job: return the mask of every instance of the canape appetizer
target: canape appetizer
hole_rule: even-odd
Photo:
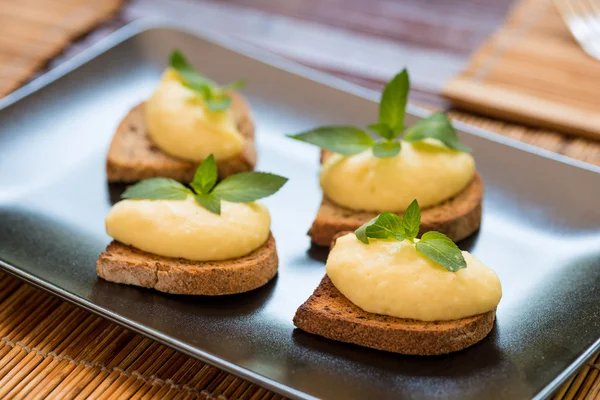
[[[419,355],[443,354],[461,350],[482,340],[493,328],[496,310],[502,294],[500,281],[495,273],[466,251],[461,251],[447,236],[435,231],[426,232],[420,240],[416,238],[420,222],[420,210],[415,200],[408,208],[403,219],[392,213],[383,213],[354,232],[338,237],[329,255],[326,266],[326,275],[312,296],[296,312],[293,323],[302,330],[332,339],[396,353]]]
[[[248,105],[242,96],[236,92],[245,83],[241,80],[222,87],[197,72],[179,51],[173,51],[169,66],[164,72],[156,90],[148,100],[134,107],[119,125],[111,143],[107,159],[107,177],[109,182],[133,182],[153,177],[167,177],[183,182],[190,182],[200,162],[213,154],[216,161],[220,178],[240,172],[253,170],[256,163],[256,152],[254,144],[254,127]]]
[[[413,199],[417,199],[423,208],[422,233],[431,230],[438,230],[456,241],[466,238],[479,228],[481,217],[481,205],[483,194],[483,184],[480,176],[476,173],[474,159],[469,153],[470,149],[460,142],[455,130],[445,114],[436,113],[406,129],[404,123],[405,110],[409,89],[408,73],[404,70],[390,81],[384,89],[379,106],[379,121],[367,127],[379,136],[379,140],[374,140],[365,130],[352,126],[325,126],[289,136],[295,139],[322,147],[320,183],[324,194],[322,203],[309,234],[314,243],[329,247],[335,234],[354,230],[382,212],[391,212],[402,215]]]
[[[287,181],[285,177],[261,172],[248,172],[232,175],[217,183],[217,166],[214,158],[211,154],[197,169],[189,188],[171,178],[153,178],[137,183],[122,194],[123,200],[115,204],[106,217],[106,231],[114,239],[97,260],[97,274],[103,279],[114,282],[140,286],[175,294],[220,295],[246,292],[264,285],[276,275],[278,264],[275,240],[270,231],[270,214],[265,206],[254,201],[277,192]]]

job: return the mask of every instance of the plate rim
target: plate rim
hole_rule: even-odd
[[[133,37],[146,31],[168,29],[192,35],[230,50],[252,58],[258,61],[332,88],[375,102],[379,100],[380,93],[376,91],[306,66],[246,42],[241,39],[210,29],[202,27],[190,28],[164,18],[152,17],[146,17],[131,22],[115,31],[16,90],[0,100],[0,112],[11,105],[50,84],[78,68],[119,44]],[[453,124],[459,131],[565,164],[600,174],[600,166],[579,160],[516,140],[491,131],[462,122],[454,120]],[[410,103],[406,106],[408,114],[421,119],[428,117],[433,112]]]
[[[155,30],[172,30],[192,35],[263,63],[297,75],[301,77],[371,101],[378,101],[380,93],[345,80],[303,65],[253,45],[242,40],[207,28],[191,28],[163,18],[149,17],[131,22],[115,31],[4,97],[0,101],[0,114],[6,109],[65,76],[99,56],[122,43],[144,32]],[[66,301],[184,353],[281,394],[297,399],[317,399],[312,396],[230,362],[164,336],[135,322],[103,308],[60,287],[35,276],[15,266],[0,260],[0,267],[12,275]],[[600,174],[600,166],[578,160],[507,137],[494,132],[458,121],[452,123],[459,131],[573,167]],[[547,399],[594,354],[600,349],[600,338],[594,343],[534,396],[534,400]],[[407,113],[418,118],[425,118],[432,112],[408,103]]]

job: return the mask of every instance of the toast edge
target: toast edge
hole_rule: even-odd
[[[315,291],[307,301],[298,308],[293,320],[296,327],[304,331],[330,339],[362,346],[384,351],[408,355],[437,355],[446,354],[462,350],[475,344],[482,340],[490,333],[494,326],[496,310],[455,321],[422,322],[420,327],[419,321],[390,317],[385,318],[386,324],[369,323],[368,316],[377,316],[359,308],[343,296],[333,285],[326,275]],[[346,306],[351,305],[354,315],[360,319],[352,321],[349,317],[344,317],[335,307],[335,303],[342,303]],[[330,303],[329,312],[323,312],[314,305],[318,301],[326,301]],[[402,325],[408,326],[402,330]]]
[[[133,126],[145,133],[145,124],[138,114],[142,114],[145,101],[132,108],[120,122],[111,140],[106,161],[106,168],[107,179],[109,183],[123,182],[130,183],[154,177],[165,177],[185,182],[192,180],[199,163],[180,160],[163,153],[164,157],[169,160],[169,165],[154,165],[146,160],[132,159],[125,160],[118,156],[117,157],[119,146],[124,146],[122,137]],[[217,166],[220,179],[236,173],[254,170],[257,162],[257,153],[255,145],[255,126],[247,104],[240,94],[236,98],[238,128],[246,140],[246,144],[240,154],[230,159],[217,162]],[[145,140],[138,145],[145,146]]]
[[[483,192],[484,188],[482,178],[477,173],[472,181],[461,193],[439,205],[422,210],[419,236],[426,232],[434,230],[443,233],[455,242],[465,239],[477,231],[481,225]],[[341,233],[352,232],[379,214],[378,212],[367,212],[348,209],[336,204],[324,195],[316,217],[308,233],[313,243],[322,246],[330,247],[335,237]],[[397,214],[402,216],[402,212]]]
[[[214,296],[241,293],[253,290],[265,285],[276,276],[278,268],[278,258],[274,236],[270,235],[266,243],[246,256],[233,260],[194,263],[186,260],[164,257],[141,251],[116,241],[112,241],[100,255],[96,263],[96,271],[99,277],[110,282],[139,286],[173,294]]]

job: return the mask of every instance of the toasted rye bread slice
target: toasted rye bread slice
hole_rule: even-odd
[[[470,184],[458,195],[438,205],[421,210],[421,223],[419,235],[434,230],[443,233],[456,242],[469,236],[479,228],[482,215],[483,181],[477,172]],[[340,233],[346,233],[355,230],[365,223],[377,216],[381,212],[354,210],[340,206],[324,195],[322,202],[315,219],[308,233],[314,243],[323,246],[330,246],[335,236]],[[321,157],[322,162],[332,153],[324,152]],[[401,217],[404,213],[398,213]]]
[[[335,340],[359,345],[385,351],[410,355],[434,355],[450,353],[464,349],[480,341],[487,336],[493,327],[495,319],[495,310],[459,320],[430,322],[399,318],[366,312],[351,302],[337,289],[326,275],[311,297],[298,309],[294,317],[295,326],[307,332]]]
[[[144,113],[144,102],[133,108],[125,117],[119,125],[110,145],[106,163],[107,178],[109,182],[135,182],[154,177],[166,177],[187,183],[192,180],[199,163],[178,159],[163,152],[152,143],[147,134]],[[254,127],[247,104],[241,96],[234,93],[232,107],[237,120],[239,130],[246,140],[242,153],[235,157],[217,162],[219,179],[236,173],[254,170],[256,163],[256,151],[254,143]]]
[[[246,256],[231,260],[203,262],[164,257],[145,252],[116,241],[111,242],[97,260],[96,269],[98,276],[108,281],[151,288],[164,292],[175,294],[196,295],[222,295],[246,292],[255,289],[264,285],[276,275],[278,266],[278,259],[274,237],[270,235],[266,243],[256,250]]]

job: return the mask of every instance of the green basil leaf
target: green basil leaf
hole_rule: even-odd
[[[384,123],[376,123],[372,124],[368,124],[367,128],[375,132],[381,137],[389,140],[393,139],[396,135],[391,127]]]
[[[463,145],[460,141],[453,126],[445,113],[435,113],[429,117],[418,122],[406,130],[403,140],[410,142],[420,141],[429,138],[436,139],[440,141],[446,146],[451,149],[464,152],[469,152],[472,150],[467,146]]]
[[[420,226],[421,218],[420,208],[416,199],[415,199],[409,206],[404,213],[402,219],[402,224],[406,238],[412,241],[418,234]]]
[[[401,148],[401,143],[396,141],[385,141],[381,142],[377,142],[374,146],[372,151],[374,156],[380,158],[387,158],[396,156],[400,152]]]
[[[278,191],[289,179],[274,174],[259,172],[246,172],[230,176],[226,178],[222,181],[213,189],[212,194],[221,199],[232,202],[251,202],[271,195]]]
[[[367,227],[366,231],[367,237],[382,239],[394,238],[398,240],[404,240],[404,233],[400,217],[394,213],[384,212],[378,216],[375,222]]]
[[[325,126],[294,135],[288,135],[288,137],[298,140],[313,144],[323,149],[338,153],[344,155],[351,155],[359,153],[370,148],[374,145],[374,139],[361,129],[351,126]]]
[[[215,82],[205,77],[198,73],[178,49],[172,52],[170,59],[170,66],[178,72],[186,83],[195,87],[201,87],[206,85],[211,86],[216,86]]]
[[[179,50],[175,50],[171,55],[170,60],[170,66],[178,72],[183,81],[183,85],[189,88],[202,96],[208,107],[209,111],[213,112],[218,111],[222,111],[228,108],[231,104],[231,99],[224,92],[237,90],[245,86],[245,81],[239,80],[232,83],[221,88],[213,81],[203,76],[195,70]]]
[[[246,80],[238,80],[226,85],[221,88],[224,92],[227,91],[238,91],[243,88],[244,88],[246,84]]]
[[[205,100],[210,98],[214,96],[214,88],[210,85],[208,84],[194,83],[183,82],[183,85],[188,88],[192,90],[201,96]]]
[[[416,250],[445,268],[449,271],[454,272],[467,267],[466,262],[460,250],[453,241],[443,234],[435,231],[431,231],[424,234],[419,242],[416,243]]]
[[[400,217],[393,213],[385,212],[368,222],[356,230],[355,233],[358,239],[364,243],[368,244],[368,238],[383,239],[388,239],[393,238],[399,240],[404,240],[404,236],[403,229]]]
[[[193,180],[190,185],[198,194],[208,194],[215,185],[217,180],[218,173],[217,170],[217,166],[213,154],[212,154],[202,162],[196,171]]]
[[[231,105],[232,101],[230,97],[226,96],[221,96],[223,97],[211,98],[207,98],[206,101],[209,111],[213,112],[217,111],[221,111],[225,110]]]
[[[393,139],[404,130],[404,122],[405,112],[410,86],[408,73],[406,69],[395,76],[385,87],[382,94],[379,107],[379,122],[387,125],[391,128],[393,136],[387,139]]]
[[[187,196],[193,194],[189,189],[180,183],[170,178],[151,178],[140,182],[139,182],[126,190],[120,197],[124,199],[143,199],[156,200],[160,199],[171,200],[183,200],[187,198]]]
[[[196,202],[202,207],[214,214],[221,215],[221,208],[220,199],[212,194],[198,194],[194,196]]]
[[[379,217],[375,217],[355,230],[355,234],[358,239],[362,242],[366,244],[369,244],[369,242],[366,231],[367,227],[375,223],[378,218]]]

